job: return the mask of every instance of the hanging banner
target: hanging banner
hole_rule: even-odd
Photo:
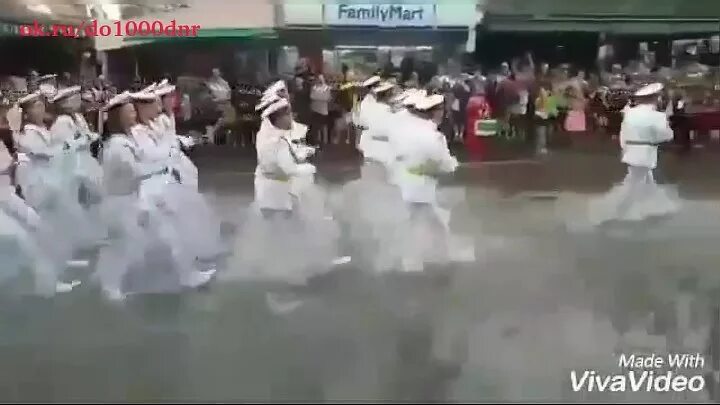
[[[324,9],[324,23],[328,25],[349,26],[407,27],[430,27],[436,25],[436,14],[435,5],[431,4],[325,4]]]

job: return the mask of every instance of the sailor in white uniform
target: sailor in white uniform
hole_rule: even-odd
[[[91,144],[99,140],[99,135],[91,131],[85,119],[80,112],[81,107],[80,86],[74,86],[59,90],[55,96],[50,99],[55,108],[57,114],[53,123],[50,128],[50,134],[52,139],[59,143],[64,143],[70,146],[66,153],[65,160],[74,167],[72,171],[74,180],[68,191],[75,194],[83,207],[85,216],[83,225],[88,231],[83,233],[78,240],[76,249],[82,249],[92,247],[107,236],[106,230],[102,228],[98,210],[98,205],[102,198],[102,169],[98,161],[91,154]]]
[[[50,296],[56,293],[63,293],[71,291],[80,282],[65,283],[58,280],[65,268],[65,261],[56,259],[50,252],[54,241],[50,240],[48,230],[46,226],[34,210],[18,197],[11,181],[10,171],[15,163],[4,143],[0,142],[0,264],[0,284],[23,278],[23,271],[31,269],[34,287],[34,293],[44,296]]]
[[[391,104],[393,85],[389,83],[381,83],[374,88],[375,105],[369,110],[364,110],[370,126],[364,132],[359,146],[364,157],[360,178],[347,184],[342,188],[341,201],[337,204],[341,213],[341,220],[346,226],[346,242],[361,263],[360,267],[370,269],[375,272],[386,272],[398,268],[401,249],[397,241],[400,236],[398,231],[406,219],[407,210],[401,199],[398,188],[392,182],[395,158],[392,152],[390,137],[395,129],[404,124],[396,119]]]
[[[365,131],[367,131],[372,123],[374,111],[377,103],[373,88],[381,84],[382,80],[379,76],[374,76],[369,78],[362,83],[362,88],[366,93],[358,106],[353,119],[355,127],[357,127],[360,132],[360,136],[358,142],[358,147],[362,148],[363,141],[362,137]]]
[[[87,198],[94,202],[101,197],[98,195],[102,182],[102,171],[98,162],[92,155],[90,151],[90,144],[99,140],[99,135],[90,130],[88,123],[80,112],[81,106],[80,85],[59,90],[50,100],[54,105],[58,113],[50,129],[52,136],[63,141],[74,140],[74,147],[77,163],[77,178],[87,194]]]
[[[109,300],[122,300],[134,289],[125,286],[126,278],[133,267],[141,268],[147,265],[145,258],[146,247],[152,245],[151,218],[159,216],[159,206],[140,198],[140,187],[142,182],[154,176],[164,176],[166,171],[148,172],[149,167],[142,164],[143,153],[138,143],[133,136],[132,129],[136,124],[136,112],[129,93],[125,92],[111,99],[102,109],[108,114],[107,129],[108,135],[104,142],[101,159],[104,171],[104,185],[106,196],[102,203],[102,213],[109,230],[109,244],[101,248],[98,259],[97,268],[98,279],[104,294]]]
[[[406,129],[413,134],[412,143],[408,143],[399,159],[397,178],[402,197],[410,211],[410,220],[407,228],[408,236],[405,240],[403,267],[404,271],[423,271],[425,263],[443,264],[449,260],[449,237],[448,226],[449,218],[443,218],[438,206],[437,189],[438,177],[455,171],[458,166],[457,160],[450,154],[445,137],[436,129],[443,118],[444,97],[440,95],[433,95],[416,100],[413,113],[420,119]]]
[[[156,142],[161,145],[169,151],[168,167],[177,174],[177,181],[167,186],[178,190],[174,193],[176,197],[173,202],[173,210],[176,214],[176,222],[179,232],[185,241],[187,251],[192,253],[200,266],[207,267],[202,270],[214,269],[214,264],[225,251],[221,238],[221,221],[204,196],[199,191],[197,185],[197,168],[181,149],[182,142],[188,144],[187,137],[180,138],[174,131],[174,119],[164,113],[160,113],[151,123]],[[175,88],[166,82],[162,82],[151,90],[157,96],[163,111],[171,110],[171,94]]]
[[[391,153],[389,136],[390,128],[393,125],[391,100],[393,96],[394,84],[383,82],[374,87],[371,92],[374,98],[369,107],[363,110],[363,121],[368,128],[362,134],[358,147],[367,162],[377,162],[384,170],[389,167],[394,159],[390,154]]]
[[[337,236],[324,218],[324,208],[318,199],[314,182],[315,166],[296,154],[301,148],[293,145],[292,138],[302,137],[304,131],[298,131],[299,126],[293,127],[292,114],[288,100],[279,99],[264,109],[261,116],[268,121],[257,137],[257,154],[258,162],[255,174],[255,196],[254,207],[259,216],[250,215],[243,230],[244,236],[238,239],[235,251],[238,264],[234,267],[248,273],[248,277],[286,282],[293,284],[303,284],[312,277],[329,271],[337,258],[335,242]]]
[[[411,128],[422,119],[412,112],[416,102],[423,99],[428,96],[425,90],[409,89],[396,97],[394,101],[395,107],[393,114],[393,124],[390,129],[390,133],[389,140],[393,161],[389,170],[391,176],[388,180],[393,184],[397,184],[402,156],[406,153],[406,149],[414,144],[413,133],[406,128]]]
[[[673,132],[669,125],[666,113],[657,110],[657,102],[664,85],[655,83],[639,89],[634,95],[637,105],[626,109],[620,131],[620,142],[622,150],[622,162],[627,165],[627,173],[622,183],[612,189],[600,200],[591,202],[589,215],[592,223],[598,225],[614,220],[623,221],[641,221],[650,217],[666,216],[677,211],[679,207],[677,195],[668,188],[656,185],[652,172],[658,165],[658,146],[673,139]]]
[[[45,126],[46,107],[44,97],[38,91],[21,98],[15,112],[20,118],[21,124],[13,124],[13,127],[22,127],[22,131],[14,129],[19,159],[16,179],[26,201],[42,218],[42,227],[39,236],[47,246],[48,254],[60,269],[67,263],[73,265],[77,263],[71,261],[78,249],[87,248],[105,236],[100,232],[102,228],[96,210],[91,211],[84,209],[79,200],[79,188],[76,150],[85,146],[85,140],[79,137],[62,140],[59,132],[52,133]],[[64,238],[57,238],[61,233]]]
[[[171,149],[171,158],[174,162],[174,166],[179,172],[182,178],[182,184],[194,188],[196,191],[198,187],[198,169],[184,152],[192,147],[195,143],[192,137],[186,136],[178,135],[176,131],[176,123],[173,108],[173,95],[176,87],[165,80],[157,86],[155,92],[160,98],[162,108],[162,112],[158,117],[156,123],[158,130],[165,133],[165,138],[170,143]]]
[[[132,134],[138,149],[141,153],[141,160],[145,173],[163,173],[143,180],[139,189],[140,197],[145,204],[161,208],[150,218],[157,224],[151,228],[159,230],[158,239],[163,241],[171,251],[173,269],[179,277],[179,286],[194,288],[204,284],[211,280],[216,271],[214,267],[204,268],[207,263],[198,254],[198,247],[191,244],[198,238],[216,238],[214,232],[210,232],[206,226],[189,230],[189,224],[195,223],[196,219],[207,220],[208,227],[216,228],[213,221],[201,215],[188,219],[196,214],[188,202],[196,200],[188,197],[188,187],[182,187],[180,173],[172,168],[171,146],[162,133],[156,131],[154,123],[160,111],[158,98],[154,91],[157,86],[151,86],[140,92],[131,94],[137,113],[139,123],[132,128]],[[172,283],[159,287],[172,289]]]

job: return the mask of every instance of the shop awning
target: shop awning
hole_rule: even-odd
[[[485,15],[483,25],[488,31],[497,32],[567,32],[571,31],[590,32],[602,32],[612,34],[634,34],[676,36],[686,34],[710,34],[720,32],[720,19],[716,18],[652,18],[630,17],[590,16],[551,16],[545,17],[512,15],[514,16],[494,15]]]
[[[213,28],[211,29],[201,29],[197,31],[198,35],[193,37],[183,36],[139,36],[125,37],[122,42],[129,43],[125,46],[172,41],[173,42],[178,41],[209,40],[219,40],[223,39],[234,40],[262,40],[275,39],[278,37],[276,32],[272,29],[263,29],[223,28]]]

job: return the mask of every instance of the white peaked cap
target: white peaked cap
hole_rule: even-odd
[[[377,94],[385,92],[395,87],[395,85],[391,83],[387,82],[383,82],[373,89],[372,91]]]
[[[36,91],[32,93],[27,94],[16,102],[20,105],[30,102],[32,102],[40,98],[41,94],[42,95],[40,91]]]
[[[131,93],[127,91],[122,93],[115,96],[108,101],[103,107],[103,111],[108,111],[114,108],[130,102],[132,101]]]
[[[377,84],[381,82],[381,78],[378,76],[372,76],[363,82],[362,85],[364,87],[369,87]]]
[[[664,84],[657,82],[645,86],[641,88],[636,92],[635,92],[634,96],[640,97],[647,96],[651,96],[660,92],[664,89]]]
[[[132,100],[143,101],[151,101],[156,100],[158,96],[154,93],[143,90],[142,91],[131,93],[129,93]]]
[[[415,109],[422,111],[427,111],[442,104],[444,101],[444,96],[440,95],[430,95],[432,96],[427,96],[419,99],[415,104]]]
[[[54,103],[60,100],[76,94],[79,94],[81,91],[81,86],[71,86],[73,87],[69,87],[58,90],[56,94],[52,97],[50,101]]]
[[[396,103],[400,103],[402,102],[413,93],[409,90],[406,90],[404,91],[392,98],[391,102]]]
[[[255,111],[260,111],[266,108],[270,105],[276,102],[282,98],[276,94],[272,93],[271,93],[261,99],[260,103],[256,104]]]
[[[425,90],[420,90],[414,89],[412,90],[407,90],[409,91],[409,95],[403,100],[402,104],[407,107],[411,106],[415,106],[416,103],[420,100],[426,97],[427,95]]]
[[[47,75],[40,76],[38,79],[38,81],[43,81],[53,79],[57,77],[57,74],[45,74]]]
[[[175,91],[176,87],[177,86],[169,84],[165,79],[164,83],[166,84],[161,84],[157,86],[156,90],[154,92],[156,95],[161,97],[169,94]]]
[[[158,84],[156,83],[154,83],[150,85],[141,90],[141,92],[149,93],[153,93],[154,92],[158,89]]]
[[[280,99],[271,104],[262,112],[261,116],[263,119],[268,117],[276,112],[277,112],[285,108],[289,107],[289,103],[284,99],[280,98]]]
[[[274,83],[267,88],[263,94],[267,95],[272,94],[274,94],[282,90],[286,90],[287,88],[285,83],[283,80],[279,80]]]

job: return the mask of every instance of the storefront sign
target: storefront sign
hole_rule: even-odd
[[[411,27],[434,26],[436,22],[435,6],[430,4],[325,4],[324,21],[326,25],[398,27]]]

